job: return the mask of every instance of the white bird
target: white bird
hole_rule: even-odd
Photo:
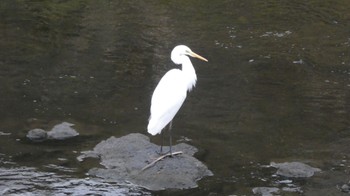
[[[159,134],[165,126],[169,124],[170,145],[170,156],[171,154],[172,141],[171,134],[172,120],[182,105],[187,95],[187,91],[191,91],[194,86],[195,86],[197,78],[194,68],[190,60],[189,56],[197,58],[207,62],[208,60],[201,56],[193,52],[192,52],[190,48],[184,45],[178,45],[172,50],[171,55],[171,59],[174,63],[179,65],[182,64],[182,69],[172,69],[165,74],[161,79],[154,91],[152,97],[150,110],[151,114],[149,119],[149,123],[147,128],[149,133],[153,135]],[[162,153],[163,140],[162,142],[160,153]]]

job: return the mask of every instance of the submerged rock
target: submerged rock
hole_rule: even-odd
[[[349,193],[350,192],[350,188],[349,184],[343,184],[340,188],[341,191],[347,193]]]
[[[150,190],[177,189],[184,189],[197,187],[197,181],[204,177],[213,175],[211,171],[202,163],[192,156],[198,150],[194,147],[183,143],[173,146],[173,152],[177,151],[181,151],[184,153],[171,157],[167,157],[156,163],[153,166],[143,170],[142,169],[160,156],[155,152],[159,150],[159,146],[152,144],[147,136],[138,133],[126,135],[120,138],[111,137],[108,139],[97,144],[93,151],[88,151],[79,156],[78,161],[88,157],[100,157],[101,163],[105,168],[93,168],[88,171],[89,175],[101,177],[101,178],[118,182],[129,182],[146,188]]]
[[[74,124],[66,122],[62,122],[62,123],[55,125],[51,130],[51,131],[46,132],[45,130],[36,128],[29,131],[26,136],[29,139],[33,141],[38,142],[44,141],[48,139],[62,140],[74,137],[80,134],[74,129],[70,127],[74,126]]]
[[[62,140],[77,136],[79,134],[75,129],[71,128],[74,124],[66,122],[61,122],[63,123],[54,126],[51,130],[47,132],[48,138],[49,139],[53,139]]]
[[[47,139],[47,132],[45,130],[41,129],[34,129],[30,130],[26,136],[29,139],[33,141],[43,141]]]
[[[252,192],[255,194],[265,196],[272,196],[279,193],[279,188],[271,187],[256,187],[252,189]]]
[[[313,176],[315,172],[317,172],[322,171],[318,168],[315,168],[303,163],[299,162],[294,162],[276,163],[272,162],[270,165],[278,169],[276,173],[278,175],[288,177],[309,177]]]

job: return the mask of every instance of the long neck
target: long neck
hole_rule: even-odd
[[[187,87],[188,91],[191,91],[194,86],[195,86],[197,78],[194,67],[193,66],[189,58],[190,57],[184,56],[182,63],[182,71],[186,80]]]

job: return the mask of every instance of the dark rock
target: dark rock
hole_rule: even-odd
[[[129,135],[119,138],[112,137],[97,144],[93,151],[84,152],[78,159],[79,160],[89,157],[100,157],[101,163],[105,168],[91,168],[88,173],[93,176],[97,176],[101,178],[118,182],[129,182],[146,188],[150,190],[179,189],[193,188],[198,186],[196,182],[204,177],[213,175],[211,171],[202,163],[192,156],[198,150],[194,147],[183,143],[173,146],[173,152],[177,151],[181,151],[184,153],[171,157],[167,157],[148,168],[142,171],[144,167],[159,157],[156,151],[159,150],[159,146],[152,144],[147,136],[140,134],[129,134]]]
[[[303,163],[299,162],[294,162],[276,163],[272,162],[270,165],[278,169],[276,173],[278,175],[286,177],[309,177],[313,176],[315,172],[317,172],[322,171],[318,168],[315,168]]]
[[[349,193],[350,189],[349,185],[347,184],[343,184],[340,188],[341,191],[344,192]]]
[[[74,124],[66,122],[61,122],[63,123],[54,126],[51,130],[52,131],[47,132],[48,138],[49,139],[53,139],[62,140],[77,136],[79,133],[74,129],[70,127],[74,125]]]
[[[29,131],[26,136],[31,140],[34,141],[43,141],[47,139],[51,139],[62,140],[77,136],[79,133],[75,130],[72,128],[71,127],[71,126],[75,125],[67,122],[62,122],[62,123],[55,125],[51,130],[51,131],[46,132],[45,130],[36,128]]]
[[[41,129],[34,129],[30,130],[26,136],[29,139],[33,141],[43,141],[47,139],[47,134],[45,130]]]

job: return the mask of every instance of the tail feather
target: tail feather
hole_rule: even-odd
[[[155,135],[160,133],[161,132],[161,128],[159,131],[159,128],[156,128],[158,127],[152,124],[150,122],[147,128],[148,132],[149,133],[154,136]]]
[[[162,130],[166,125],[165,123],[160,123],[159,121],[157,122],[151,118],[150,117],[149,123],[147,129],[149,134],[150,133],[152,135],[160,134]]]

